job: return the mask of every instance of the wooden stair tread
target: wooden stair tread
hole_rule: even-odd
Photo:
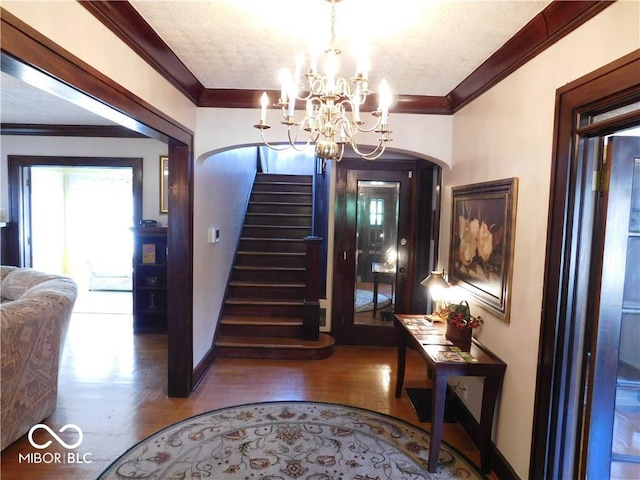
[[[240,280],[235,280],[230,282],[230,285],[234,286],[249,287],[274,288],[303,288],[306,286],[305,283],[285,283],[277,282],[279,283],[271,282],[263,282],[248,280],[244,281]]]
[[[305,225],[283,225],[261,224],[253,224],[245,223],[244,226],[246,228],[261,228],[265,229],[269,228],[278,229],[309,229],[312,227]]]
[[[232,268],[244,270],[252,270],[269,271],[267,270],[276,271],[305,271],[306,269],[302,267],[282,267],[260,266],[252,266],[236,265]]]
[[[298,306],[303,305],[304,301],[302,300],[280,299],[256,298],[240,298],[232,297],[226,299],[225,303],[235,305],[263,305]]]
[[[277,202],[271,201],[262,201],[250,200],[248,204],[259,205],[284,206],[312,206],[312,202],[287,202],[281,201]]]
[[[266,337],[262,337],[258,338],[254,337],[230,336],[222,335],[215,341],[217,347],[235,347],[281,349],[322,349],[330,347],[334,345],[335,339],[329,335],[321,333],[317,341],[294,338]]]
[[[306,256],[306,253],[300,252],[270,252],[254,251],[238,250],[238,254],[246,255],[269,256]]]
[[[272,217],[296,217],[311,218],[312,216],[311,214],[297,213],[290,213],[270,212],[258,213],[252,212],[248,212],[246,215],[250,217],[252,216],[257,217],[261,217],[265,216]]]
[[[226,315],[221,319],[221,323],[229,325],[271,325],[269,326],[278,325],[288,326],[297,325],[302,325],[303,323],[302,318],[292,317],[262,316],[252,316],[230,315]]]
[[[275,238],[271,237],[267,238],[263,237],[248,237],[244,236],[240,238],[242,239],[240,240],[260,241],[265,242],[301,242],[304,240],[301,238]]]
[[[284,181],[279,180],[277,181],[273,181],[255,180],[254,185],[262,185],[293,186],[306,186],[311,187],[313,183],[309,182]]]

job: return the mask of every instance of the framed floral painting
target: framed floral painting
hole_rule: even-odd
[[[501,180],[456,187],[452,187],[452,220],[449,262],[449,282],[463,287],[487,310],[509,321],[510,291],[512,273],[518,178],[511,178]]]

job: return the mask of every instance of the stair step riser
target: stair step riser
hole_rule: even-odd
[[[259,254],[250,255],[239,253],[236,260],[236,265],[251,267],[279,267],[304,268],[306,265],[306,257],[301,255],[299,256],[288,255],[284,256],[276,256],[265,254]]]
[[[304,334],[302,325],[232,325],[220,324],[220,333],[224,335],[238,336],[255,337],[297,338],[301,338]]]
[[[312,195],[307,193],[301,194],[297,193],[267,192],[252,192],[250,199],[251,202],[268,202],[303,203],[312,203]]]
[[[241,238],[239,249],[240,251],[259,252],[278,252],[301,253],[306,253],[306,247],[302,237],[298,240],[292,241],[278,241],[265,238],[254,238]]]
[[[289,226],[301,226],[310,227],[312,219],[310,215],[288,215],[266,214],[263,213],[259,214],[247,214],[245,223],[248,225],[266,225]]]
[[[290,226],[281,227],[269,225],[261,226],[249,226],[245,225],[242,232],[242,237],[271,238],[302,239],[307,236],[311,235],[312,231],[309,226],[292,227]]]
[[[304,205],[293,203],[287,203],[277,204],[266,202],[267,203],[254,202],[250,202],[248,206],[248,213],[273,213],[296,214],[311,215],[312,211],[312,205]]]
[[[311,175],[284,174],[266,173],[260,172],[256,174],[255,182],[263,183],[266,182],[280,182],[303,183],[312,183],[313,179]]]
[[[267,182],[265,183],[262,182],[258,183],[254,183],[253,192],[274,192],[278,193],[283,192],[290,192],[310,194],[312,193],[312,185],[300,183],[280,182]]]
[[[251,304],[247,305],[231,304],[225,304],[224,311],[226,315],[266,316],[270,316],[293,317],[302,318],[302,306],[294,305],[259,305]]]
[[[304,299],[305,293],[305,287],[275,286],[243,286],[231,285],[229,288],[229,296],[233,298],[254,298],[277,299],[292,299],[299,300]]]
[[[273,270],[269,269],[265,270],[257,269],[249,269],[233,268],[232,279],[234,281],[252,281],[278,283],[304,283],[306,280],[306,270]]]

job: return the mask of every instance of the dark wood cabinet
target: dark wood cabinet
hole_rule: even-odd
[[[133,305],[133,311],[134,315],[133,328],[134,333],[166,333],[167,327],[167,227],[137,227],[132,229],[134,234]]]

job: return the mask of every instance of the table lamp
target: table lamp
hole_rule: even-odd
[[[450,286],[444,278],[445,274],[444,268],[442,272],[436,271],[431,271],[433,272],[419,283],[423,286],[426,287],[431,297],[433,304],[433,311],[432,315],[427,315],[427,317],[437,317],[437,312],[442,309],[446,295],[446,291]]]

